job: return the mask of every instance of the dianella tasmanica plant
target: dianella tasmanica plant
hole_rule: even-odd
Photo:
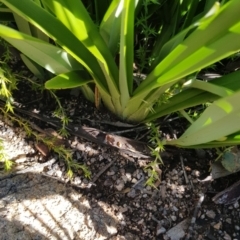
[[[46,89],[62,89],[80,87],[84,95],[98,106],[101,102],[107,108],[121,119],[130,122],[148,122],[174,112],[179,112],[191,122],[190,126],[180,138],[164,144],[171,144],[183,147],[206,147],[239,144],[238,133],[240,129],[240,116],[238,100],[240,96],[240,72],[234,72],[215,79],[210,82],[196,79],[200,70],[240,50],[240,1],[236,0],[227,1],[197,0],[127,0],[95,1],[94,11],[80,0],[0,0],[12,13],[17,24],[18,30],[0,24],[0,36],[19,50],[23,55],[24,61],[29,68],[39,76],[44,68],[50,73],[45,85]],[[192,121],[184,110],[208,102],[212,103],[196,121]],[[139,60],[137,72],[142,76],[138,81],[134,76],[134,64]]]

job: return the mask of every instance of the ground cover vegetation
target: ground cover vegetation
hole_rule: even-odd
[[[240,71],[227,72],[213,79],[200,78],[202,72],[227,57],[236,57],[240,47],[240,17],[238,13],[240,2],[236,0],[225,1],[199,0],[168,1],[164,0],[115,0],[102,2],[98,1],[88,2],[77,0],[33,0],[1,0],[1,21],[6,23],[0,25],[0,36],[9,43],[20,51],[22,59],[28,68],[39,78],[43,80],[45,89],[63,89],[79,87],[86,98],[95,103],[96,107],[103,106],[123,121],[132,123],[147,123],[153,134],[151,140],[156,144],[152,152],[156,159],[160,159],[159,151],[163,149],[165,145],[172,145],[186,148],[208,148],[239,145],[240,133],[239,119]],[[170,141],[160,138],[159,129],[154,123],[158,118],[175,113],[189,120],[189,124],[182,135]],[[189,109],[193,109],[197,106],[202,106],[196,113],[194,117],[189,113]]]

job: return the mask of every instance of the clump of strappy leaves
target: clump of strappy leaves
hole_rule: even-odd
[[[149,178],[148,179],[146,182],[146,185],[148,185],[152,187],[156,187],[155,186],[156,181],[160,181],[159,174],[159,165],[163,165],[163,162],[161,156],[161,152],[164,151],[164,147],[160,138],[160,134],[159,127],[157,126],[153,123],[148,123],[147,126],[149,127],[150,131],[150,137],[149,142],[153,147],[149,147],[151,150],[151,154],[154,158],[154,160],[149,163],[145,168],[145,169],[148,173]]]

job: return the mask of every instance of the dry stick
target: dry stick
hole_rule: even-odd
[[[99,173],[94,176],[92,180],[93,183],[96,182],[99,177],[113,164],[116,160],[114,160],[112,161],[102,168]]]
[[[199,210],[201,207],[201,205],[204,199],[204,194],[202,193],[199,194],[199,199],[197,204],[195,208],[193,216],[191,220],[190,227],[189,225],[187,236],[186,235],[185,240],[188,240],[192,238],[192,236],[194,229],[197,217]]]
[[[143,127],[138,127],[130,129],[118,131],[113,131],[110,133],[115,134],[119,134],[119,135],[124,133],[133,132],[144,130],[148,127],[145,126],[141,126]]]
[[[184,175],[186,183],[187,184],[189,184],[189,180],[186,173],[183,161],[183,157],[181,156],[180,155],[181,165]]]
[[[106,121],[100,120],[102,121],[98,120],[93,120],[86,118],[77,118],[80,120],[86,120],[88,121],[96,124],[97,123],[103,124],[110,125],[118,127],[130,128],[134,128],[138,126],[140,125],[138,124],[134,124],[136,125],[120,122],[119,121],[115,122]]]
[[[193,217],[192,217],[190,225],[188,229],[188,233],[185,239],[186,240],[187,240],[191,239],[191,236],[193,232],[197,216],[199,210],[204,199],[204,194],[202,193],[199,194],[200,197],[194,211]],[[183,161],[183,157],[181,156],[180,155],[181,165],[183,170],[186,183],[193,189],[193,186],[191,181],[189,181],[189,180],[186,173]]]

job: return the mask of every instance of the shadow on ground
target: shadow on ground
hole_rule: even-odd
[[[111,208],[106,203],[89,198],[82,194],[74,190],[71,186],[67,186],[53,179],[48,178],[39,174],[33,174],[30,173],[13,176],[0,181],[0,229],[1,233],[0,240],[29,239],[61,239],[65,240],[74,239],[116,239],[119,219]]]

